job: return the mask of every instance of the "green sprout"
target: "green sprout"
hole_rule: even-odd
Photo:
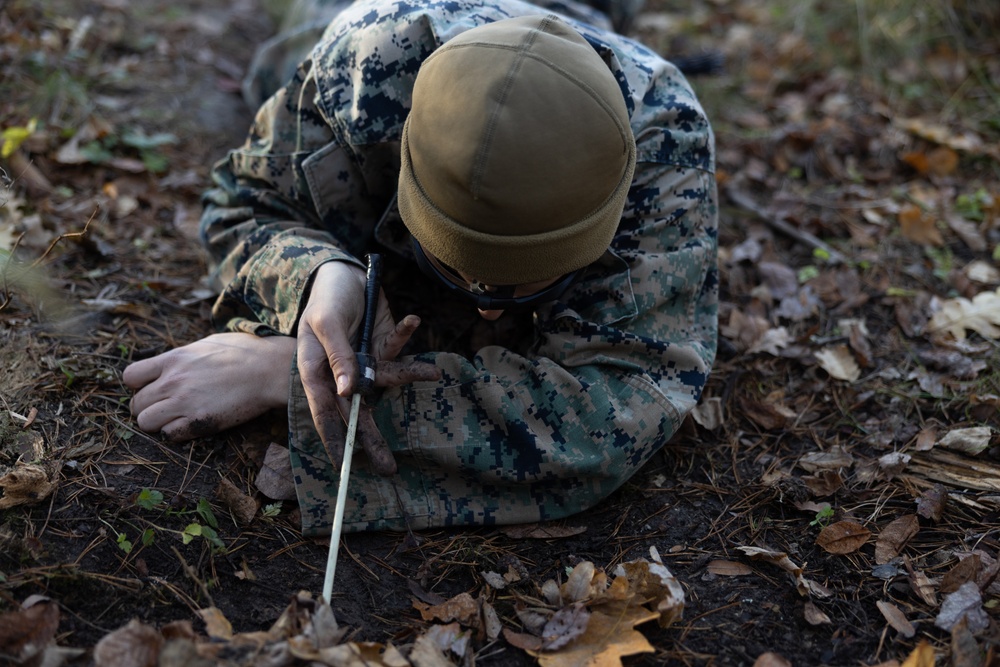
[[[210,504],[206,498],[200,498],[197,505],[196,510],[199,515],[211,528],[216,529],[218,528],[218,522],[211,509]]]
[[[136,502],[139,506],[147,510],[152,510],[163,504],[164,500],[162,492],[145,488],[138,495]]]
[[[834,510],[830,505],[826,505],[816,512],[815,517],[809,524],[811,526],[818,526],[825,527],[832,519],[834,515]]]
[[[184,544],[188,544],[196,537],[203,537],[211,546],[213,551],[220,552],[225,550],[225,544],[219,537],[216,531],[211,527],[194,522],[188,525],[182,533],[182,540]]]
[[[119,548],[121,550],[126,554],[128,554],[132,551],[133,547],[133,543],[127,539],[126,533],[117,533],[117,539],[116,541]]]

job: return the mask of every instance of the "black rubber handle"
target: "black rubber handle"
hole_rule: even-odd
[[[358,391],[363,396],[369,396],[375,389],[375,373],[376,361],[371,352],[371,344],[380,288],[382,261],[381,255],[372,253],[366,255],[367,266],[364,316],[361,330],[358,359],[360,373]]]

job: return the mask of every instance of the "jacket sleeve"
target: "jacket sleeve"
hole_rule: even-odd
[[[292,81],[273,96],[259,110],[246,142],[215,165],[212,174],[215,187],[205,194],[200,233],[212,263],[212,281],[220,293],[211,313],[215,328],[251,332],[260,335],[293,335],[313,272],[322,263],[334,260],[358,262],[350,250],[350,238],[358,238],[343,221],[354,220],[352,202],[357,196],[356,166],[336,140],[331,125],[316,105],[316,85],[310,61],[302,64]],[[309,166],[319,158],[337,177],[332,183],[316,183]],[[321,219],[314,195],[322,187],[327,198],[340,201]]]

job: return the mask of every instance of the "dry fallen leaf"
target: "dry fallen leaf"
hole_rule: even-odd
[[[952,629],[951,633],[952,667],[982,667],[987,664],[992,664],[988,657],[984,663],[983,656],[983,651],[973,634],[969,629],[966,621],[963,617]]]
[[[838,321],[838,327],[848,335],[849,347],[862,367],[870,367],[875,356],[870,343],[870,333],[868,330],[864,319],[852,318],[846,318]]]
[[[755,315],[747,315],[734,308],[730,313],[728,324],[720,324],[719,333],[734,344],[737,350],[741,352],[747,352],[771,329],[771,325],[765,318]]]
[[[821,367],[835,379],[851,382],[856,381],[860,376],[860,368],[847,345],[842,344],[823,349],[814,354]]]
[[[947,503],[948,496],[947,492],[943,486],[938,484],[929,489],[925,490],[917,500],[917,514],[922,517],[936,521],[940,521]]]
[[[487,637],[491,642],[497,640],[503,629],[502,623],[497,613],[492,605],[488,601],[482,601],[483,624]]]
[[[0,655],[11,657],[18,665],[40,664],[42,655],[53,641],[59,625],[59,605],[42,596],[32,596],[16,611],[0,614]]]
[[[438,605],[429,605],[414,599],[413,605],[420,613],[423,619],[429,621],[434,620],[444,622],[457,621],[465,625],[471,625],[479,615],[479,604],[469,593],[462,593]]]
[[[989,246],[985,236],[979,226],[974,222],[969,220],[958,214],[949,211],[945,212],[945,221],[950,229],[972,250],[976,252],[985,252]],[[971,275],[968,266],[962,271],[968,278],[984,284],[997,284],[1000,280],[993,280],[986,278],[986,274],[994,274],[998,275],[995,268],[978,259],[979,265],[972,267]],[[979,273],[985,269],[986,273]]]
[[[964,266],[963,273],[972,281],[988,285],[997,285],[1000,281],[1000,270],[992,263],[981,260],[975,260]]]
[[[713,560],[707,564],[706,569],[713,574],[721,576],[742,576],[752,574],[753,569],[743,563],[725,560]]]
[[[876,541],[875,552],[876,563],[881,564],[887,563],[898,555],[909,540],[916,535],[919,529],[919,521],[916,515],[905,515],[894,520],[881,530]]]
[[[971,551],[957,551],[953,553],[962,560],[966,560],[974,557],[979,559],[980,566],[976,575],[975,582],[984,593],[988,593],[993,596],[1000,596],[1000,564],[1000,560],[989,553],[980,549],[976,549]]]
[[[542,631],[543,650],[557,650],[579,637],[586,631],[591,615],[582,602],[576,602],[556,612],[545,625]]]
[[[221,503],[228,508],[239,525],[245,526],[251,523],[258,509],[258,504],[253,498],[239,490],[232,482],[225,478],[221,478],[215,492]]]
[[[215,607],[210,607],[198,610],[198,614],[205,623],[207,634],[213,638],[223,640],[231,640],[233,637],[233,630],[229,621],[225,616],[222,611]]]
[[[132,667],[156,667],[160,650],[164,642],[162,635],[154,628],[133,618],[127,625],[104,636],[95,646],[93,656],[95,667],[119,667],[126,664]]]
[[[820,498],[830,496],[843,486],[843,479],[837,470],[832,470],[829,469],[817,471],[814,475],[803,476],[801,480],[807,487],[813,496]],[[829,503],[824,504],[829,507]]]
[[[497,590],[502,590],[507,587],[508,583],[506,579],[503,576],[496,572],[490,571],[488,572],[484,571],[479,574],[488,585]]]
[[[585,632],[562,649],[555,652],[544,652],[528,651],[538,659],[540,667],[573,667],[583,665],[591,665],[603,667],[621,667],[621,657],[643,653],[651,653],[656,651],[642,633],[634,629],[636,626],[657,618],[658,613],[639,606],[628,607],[621,615],[612,616],[598,612],[592,612]]]
[[[798,416],[778,400],[771,399],[763,402],[755,400],[748,396],[740,396],[739,405],[744,414],[766,431],[783,428],[789,420]]]
[[[939,247],[944,245],[944,240],[936,225],[936,219],[924,212],[922,208],[914,204],[906,204],[901,207],[898,214],[898,220],[900,224],[902,235],[913,242],[923,245],[930,245]]]
[[[810,452],[802,456],[798,461],[798,465],[808,472],[813,473],[819,470],[836,470],[850,467],[854,461],[852,454],[842,445],[836,445],[824,452]]]
[[[900,609],[891,603],[884,601],[877,601],[876,605],[888,623],[898,632],[906,638],[912,638],[915,634],[915,629]]]
[[[932,449],[937,439],[937,429],[931,425],[920,430],[916,437],[913,447],[915,451],[927,451]]]
[[[747,354],[764,353],[774,356],[779,356],[780,350],[787,348],[792,341],[792,337],[785,326],[781,326],[767,331],[756,340],[747,350]]]
[[[913,570],[908,568],[908,579],[911,588],[916,595],[928,605],[935,608],[938,604],[936,592],[937,588],[935,583],[921,570]]]
[[[976,583],[970,581],[962,585],[956,590],[946,595],[943,599],[939,613],[935,620],[935,626],[949,632],[960,621],[964,618],[970,631],[977,632],[984,630],[989,626],[989,618],[983,607],[982,595]]]
[[[930,168],[929,160],[926,153],[919,151],[909,151],[900,155],[900,160],[921,174],[927,174]]]
[[[505,628],[502,633],[508,642],[538,658],[540,665],[566,667],[575,665],[620,666],[622,656],[653,651],[652,645],[633,627],[656,619],[663,628],[681,618],[684,605],[684,590],[662,562],[656,549],[651,547],[650,560],[640,559],[620,564],[616,567],[613,580],[587,560],[576,565],[561,587],[550,579],[542,587],[543,597],[552,605],[567,604],[547,619],[544,614],[521,607],[517,609],[518,618],[532,634],[517,633]]]
[[[861,548],[871,535],[870,531],[856,522],[844,520],[832,524],[824,528],[817,537],[816,544],[828,552],[837,555],[843,555],[851,553]]]
[[[296,497],[296,493],[289,458],[289,449],[275,443],[270,443],[265,453],[264,461],[255,479],[255,485],[259,491],[269,498],[276,500],[288,500]]]
[[[901,667],[934,667],[935,663],[935,654],[932,646],[925,640],[921,640],[917,646],[911,653],[904,662]]]
[[[944,145],[931,150],[927,155],[929,170],[932,174],[939,176],[944,176],[952,173],[957,169],[959,162],[959,155],[953,150]]]
[[[985,153],[996,157],[1000,148],[986,144],[977,134],[970,132],[954,132],[944,125],[917,118],[899,118],[894,120],[895,125],[917,136],[957,151],[973,153]]]
[[[779,301],[783,298],[797,294],[799,290],[798,274],[793,268],[784,263],[773,261],[760,261],[757,265],[757,269],[764,283],[770,292],[772,298]]]
[[[704,398],[692,411],[692,417],[699,425],[708,430],[717,430],[725,421],[722,401],[720,397]]]
[[[955,429],[951,430],[940,439],[937,444],[942,447],[966,453],[974,456],[979,454],[989,446],[994,432],[989,426]]]
[[[1000,337],[1000,288],[996,291],[982,292],[974,296],[971,300],[964,297],[958,297],[941,301],[929,322],[929,329],[932,334],[940,335],[948,334],[957,341],[964,341],[969,329],[990,340]]]
[[[575,566],[568,576],[566,581],[560,588],[561,599],[573,602],[582,601],[593,597],[598,591],[602,591],[606,585],[606,576],[602,573],[598,573],[594,564],[589,561],[583,561]]]
[[[972,555],[961,560],[942,577],[939,588],[942,593],[947,594],[951,593],[957,590],[964,584],[971,581],[976,583],[981,569],[981,560],[978,554],[973,553]]]
[[[832,624],[832,621],[828,615],[821,610],[810,600],[804,604],[804,619],[811,625],[817,626],[815,625]]]
[[[662,627],[667,627],[681,619],[685,603],[684,589],[667,567],[663,564],[656,547],[650,547],[650,560],[640,559],[620,564],[615,571],[616,577],[612,585],[603,594],[604,598],[614,602],[627,600],[631,604],[643,603],[659,613],[658,623]]]
[[[802,568],[795,564],[785,553],[757,547],[742,546],[736,548],[753,560],[761,560],[776,565],[792,575],[795,581],[797,590],[803,597],[808,597],[813,590],[815,585],[804,577]]]
[[[418,638],[410,655],[413,664],[431,667],[453,667],[454,663],[447,658],[448,654],[453,654],[460,658],[464,658],[469,651],[469,633],[463,630],[459,622],[446,625],[438,625],[432,626]],[[346,667],[367,667],[368,663],[360,661],[346,665]],[[339,667],[341,663],[329,662],[328,665]],[[408,662],[400,662],[399,665],[408,665]]]
[[[890,480],[902,472],[911,459],[911,455],[901,452],[892,452],[878,458],[878,465]]]
[[[752,667],[792,667],[792,663],[781,655],[773,652],[766,652],[757,657]]]

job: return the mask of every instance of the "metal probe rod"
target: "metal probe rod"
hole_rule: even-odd
[[[371,341],[377,307],[380,286],[381,256],[377,254],[366,254],[367,266],[364,315],[361,332],[358,356],[360,375],[357,388],[353,395],[341,469],[333,524],[331,533],[327,565],[322,596],[326,603],[330,603],[339,547],[341,539],[344,510],[362,396],[369,396],[374,390],[376,361],[371,352]]]

